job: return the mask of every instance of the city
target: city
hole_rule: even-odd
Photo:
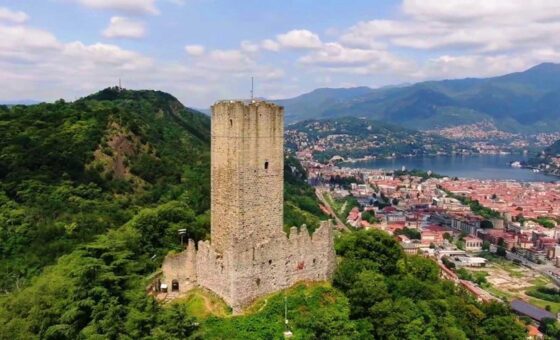
[[[309,181],[323,199],[325,211],[349,227],[360,229],[378,229],[396,237],[407,254],[421,254],[435,259],[441,267],[443,276],[463,286],[481,301],[501,300],[511,304],[513,309],[528,317],[534,317],[526,309],[537,310],[544,315],[555,318],[560,309],[560,305],[536,298],[531,292],[543,287],[555,287],[560,284],[560,182],[535,182],[523,183],[515,181],[481,180],[450,178],[428,172],[347,168],[330,164],[324,165],[310,159],[307,151],[299,154],[309,173]],[[539,322],[545,317],[541,316],[535,320]]]

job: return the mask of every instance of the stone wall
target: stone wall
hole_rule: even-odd
[[[332,231],[333,227],[331,221],[324,221],[313,235],[309,235],[305,225],[299,231],[294,226],[291,230],[289,236],[284,233],[278,234],[278,238],[272,238],[252,249],[239,253],[226,251],[223,255],[215,251],[207,241],[198,242],[198,250],[193,255],[194,243],[190,242],[186,250],[181,253],[168,256],[164,262],[162,282],[171,287],[172,279],[179,279],[181,292],[192,288],[192,278],[196,277],[196,284],[211,290],[220,296],[237,312],[259,297],[291,286],[295,283],[301,281],[321,281],[330,279],[335,269],[335,256]],[[194,266],[190,264],[192,258],[197,260]],[[196,273],[192,273],[192,268],[196,268]]]
[[[169,289],[171,289],[173,280],[178,280],[180,292],[191,288],[197,283],[196,256],[196,250],[194,240],[188,240],[188,244],[185,250],[179,253],[167,255],[162,266],[162,270],[164,274],[161,282],[167,284]]]

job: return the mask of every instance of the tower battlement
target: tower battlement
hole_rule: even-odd
[[[211,149],[211,241],[198,242],[197,248],[191,240],[184,252],[166,257],[163,267],[164,281],[171,287],[174,280],[181,289],[188,289],[194,285],[200,285],[213,291],[222,297],[236,312],[258,297],[285,288],[301,280],[326,280],[333,274],[335,263],[335,257],[331,222],[324,222],[311,236],[304,225],[299,231],[292,227],[289,237],[283,230],[284,116],[283,108],[272,103],[256,100],[249,101],[221,100],[212,106]]]

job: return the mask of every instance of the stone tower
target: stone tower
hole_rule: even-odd
[[[283,140],[283,109],[276,105],[260,101],[247,104],[240,101],[221,101],[212,106],[211,165],[211,241],[214,248],[220,252],[234,249],[242,251],[264,242],[272,236],[282,232],[283,222]]]
[[[331,221],[322,222],[320,227],[311,235],[304,225],[299,230],[294,226],[287,235],[283,228],[283,172],[284,164],[283,135],[283,109],[275,104],[259,101],[219,101],[212,108],[211,156],[211,241],[200,241],[197,245],[190,239],[184,252],[167,256],[163,264],[163,283],[170,287],[175,287],[181,292],[196,286],[207,288],[222,297],[237,313],[258,297],[286,288],[299,281],[314,281],[329,280],[335,268],[335,257]]]

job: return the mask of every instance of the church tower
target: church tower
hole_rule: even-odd
[[[244,102],[240,101],[221,101],[212,106],[211,152],[211,244],[215,250],[222,253],[229,250],[242,251],[263,243],[283,231],[283,170],[284,164],[283,109],[275,104],[259,101]]]

